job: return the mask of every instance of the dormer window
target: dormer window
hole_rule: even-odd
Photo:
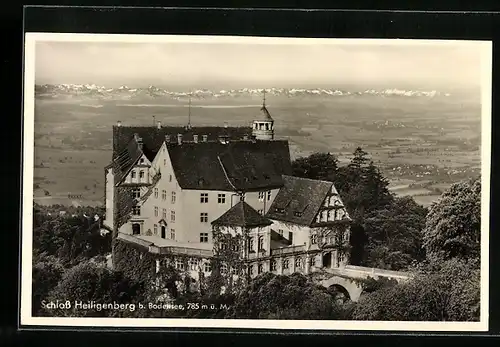
[[[136,172],[135,171],[131,171],[131,178],[135,178],[136,176]]]
[[[299,217],[303,216],[302,215],[302,212],[298,211],[295,211],[294,214],[294,216]]]
[[[139,177],[142,178],[144,178],[144,172],[142,169],[139,173]]]
[[[285,213],[285,209],[283,208],[277,208],[279,207],[275,208],[275,212],[282,214]]]

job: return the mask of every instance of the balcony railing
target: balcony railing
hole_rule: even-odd
[[[196,256],[205,258],[209,258],[213,256],[212,250],[192,248],[185,247],[169,246],[164,246],[162,247],[154,245],[149,245],[149,252],[157,254],[174,254],[190,256]]]
[[[305,245],[297,245],[295,246],[291,246],[274,249],[271,250],[271,254],[272,256],[290,254],[300,252],[304,252],[306,249]]]
[[[120,233],[118,235],[119,239],[137,244],[146,247],[150,253],[159,254],[174,254],[192,256],[196,256],[205,258],[209,258],[213,256],[212,250],[206,249],[202,249],[186,247],[172,246],[158,246],[153,243],[128,234]]]

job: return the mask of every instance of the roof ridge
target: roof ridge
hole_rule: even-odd
[[[281,175],[284,177],[289,177],[295,179],[307,180],[311,181],[320,182],[331,184],[335,184],[334,183],[333,181],[323,180],[308,178],[298,176],[286,175]]]

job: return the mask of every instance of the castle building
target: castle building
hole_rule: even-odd
[[[282,274],[297,272],[308,273],[324,267],[342,267],[347,261],[346,245],[348,241],[350,219],[332,182],[293,177],[288,140],[274,140],[274,123],[264,103],[251,127],[172,127],[168,126],[132,127],[119,125],[113,126],[113,154],[111,163],[105,168],[105,193],[106,215],[103,224],[113,231],[113,238],[140,248],[145,252],[172,262],[178,269],[188,271],[193,279],[197,279],[201,272],[210,276],[213,262],[222,252],[230,250],[241,267],[239,271],[234,264],[222,264],[221,271],[241,275],[240,270],[250,277],[269,271]],[[161,262],[157,259],[157,271]]]

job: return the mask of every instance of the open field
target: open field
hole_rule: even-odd
[[[306,155],[318,151],[330,152],[338,156],[341,163],[347,162],[356,147],[361,146],[372,155],[374,161],[389,179],[394,192],[399,195],[413,195],[418,202],[427,205],[452,183],[479,173],[480,163],[480,106],[477,101],[451,97],[411,97],[357,96],[353,95],[333,98],[268,98],[268,108],[275,121],[276,137],[289,139],[293,157]],[[181,100],[150,101],[94,100],[63,100],[37,99],[35,109],[35,201],[41,204],[102,204],[104,191],[104,168],[111,158],[112,126],[119,120],[125,125],[154,125],[152,115],[164,125],[186,124],[188,111],[186,102]],[[192,125],[248,125],[259,112],[259,99],[236,98],[228,100],[194,100],[191,112]],[[68,198],[68,194],[82,196],[77,199]]]

